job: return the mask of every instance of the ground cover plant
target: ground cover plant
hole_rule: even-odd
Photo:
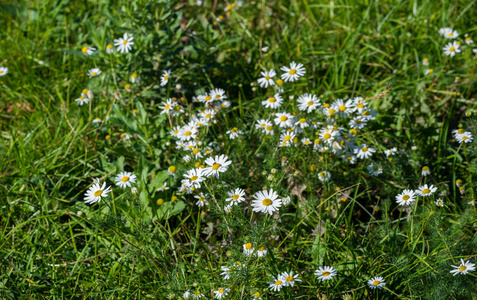
[[[0,156],[1,160],[0,183],[0,297],[6,299],[477,299],[475,177],[477,168],[475,84],[477,59],[476,1],[236,1],[160,1],[147,0],[35,1],[0,3],[2,26],[0,42]]]

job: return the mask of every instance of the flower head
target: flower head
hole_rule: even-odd
[[[294,62],[292,62],[289,68],[285,66],[281,67],[281,70],[286,72],[281,75],[281,79],[282,79],[286,82],[290,81],[292,82],[297,80],[305,74],[305,69],[301,63],[297,64]]]
[[[117,46],[117,51],[119,51],[121,53],[129,53],[132,47],[131,46],[135,43],[131,41],[135,38],[131,35],[126,34],[128,33],[124,33],[123,38],[115,39],[114,41],[114,45]]]
[[[252,202],[253,212],[260,212],[267,213],[271,215],[276,211],[278,211],[280,206],[282,205],[281,201],[278,197],[277,193],[271,188],[270,191],[264,190],[266,191],[259,191],[253,196],[254,200]]]
[[[381,289],[386,284],[384,278],[382,277],[374,277],[367,281],[369,287],[372,289]]]
[[[131,185],[131,183],[135,183],[136,181],[136,175],[130,172],[121,172],[115,177],[116,185],[117,185],[123,188],[130,187]]]
[[[324,266],[326,267],[321,267],[317,270],[314,273],[318,280],[326,281],[324,280],[330,280],[335,276],[337,275],[337,271],[332,267]]]
[[[110,191],[111,193],[111,187],[106,187],[106,182],[101,185],[99,179],[93,179],[93,184],[88,190],[85,194],[85,203],[88,204],[93,204],[98,202],[102,200],[100,199],[107,196]]]
[[[463,258],[462,260],[461,258],[461,264],[458,266],[451,266],[456,269],[449,271],[454,275],[452,276],[461,275],[465,275],[469,272],[471,272],[475,271],[475,264],[471,263],[468,261],[464,262]]]

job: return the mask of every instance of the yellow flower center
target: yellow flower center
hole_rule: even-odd
[[[272,203],[271,199],[265,198],[267,199],[263,199],[262,204],[265,206],[270,206]]]
[[[326,271],[322,273],[322,277],[323,275],[325,277],[330,275],[330,272]]]
[[[240,196],[238,195],[233,195],[232,198],[234,200],[238,200]]]
[[[218,294],[222,294],[224,291],[223,287],[222,289],[221,287],[218,292],[220,293]]]
[[[114,48],[113,47],[113,45],[111,44],[109,44],[105,47],[108,49]]]
[[[290,276],[287,276],[286,279],[287,282],[291,282],[294,281],[294,277]]]
[[[367,147],[363,147],[362,150],[363,152],[367,152],[368,150],[368,148]]]
[[[270,80],[272,78],[269,76],[265,76],[265,78],[266,80]]]
[[[449,32],[448,34],[449,36],[453,36],[453,32]]]
[[[212,99],[211,96],[206,96],[205,99],[205,101],[208,101]]]
[[[127,40],[124,40],[123,43],[123,45],[126,45],[127,44]]]
[[[332,137],[331,136],[329,133],[327,133],[324,135],[324,139],[326,139],[326,140]]]
[[[192,181],[194,181],[198,179],[198,176],[193,176],[189,179]]]
[[[280,120],[283,122],[287,121],[288,117],[284,116],[282,116],[281,115]]]
[[[360,119],[356,119],[355,122],[356,124],[360,124],[361,122],[361,120]]]
[[[276,82],[278,86],[283,86],[284,82],[282,81],[284,80],[278,79]]]
[[[465,133],[464,132],[464,129],[460,128],[459,130],[458,128],[458,133],[461,134]]]
[[[265,123],[264,123],[259,126],[263,128],[267,125]]]
[[[433,69],[429,69],[428,72],[429,73],[433,73],[435,71]]]
[[[218,168],[222,165],[218,163],[214,163],[216,164],[213,164],[212,169],[214,170],[218,170]]]
[[[312,101],[309,101],[307,104],[309,105],[307,106],[311,106],[315,103]]]
[[[247,243],[246,245],[245,243],[245,248],[248,250],[252,249],[252,244],[251,243]]]
[[[221,97],[218,93],[216,96],[215,94],[215,98],[218,99]]]
[[[336,112],[335,111],[332,107],[331,110],[330,108],[328,112],[331,116],[332,115]]]
[[[128,182],[129,181],[129,177],[125,176],[121,178],[121,181],[124,182]]]
[[[82,94],[86,95],[88,93],[88,89],[83,89],[82,92]]]
[[[449,50],[449,51],[454,52],[455,50],[455,48],[454,47],[450,47]]]
[[[346,110],[346,106],[343,105],[339,107],[339,110],[342,112]]]
[[[236,132],[239,130],[237,129],[239,128],[235,127],[231,129],[231,132]]]
[[[270,97],[268,101],[269,103],[273,103],[276,102],[276,98],[272,97]]]
[[[98,73],[95,72],[92,72],[91,75],[94,76]]]
[[[261,295],[259,292],[257,292],[253,294],[255,297],[259,298]]]
[[[301,123],[306,123],[306,119],[304,118],[302,118],[298,121]]]
[[[264,251],[265,250],[265,246],[261,246],[263,247],[258,248],[258,251]]]
[[[296,74],[297,71],[295,69],[291,69],[289,72],[290,75],[292,75]]]
[[[410,199],[410,196],[408,195],[404,195],[402,198],[402,200],[406,201]]]
[[[267,125],[266,130],[271,131],[273,128],[273,126],[268,126]]]
[[[165,75],[164,77],[164,81],[167,81],[168,79],[168,75]]]
[[[191,131],[187,131],[184,133],[185,136],[189,136],[193,133]]]
[[[193,149],[192,153],[193,151],[193,154],[198,154],[200,150],[198,148],[194,148],[196,149]]]
[[[425,189],[421,192],[424,194],[429,194],[430,192],[430,190],[426,188],[427,189]]]
[[[282,283],[282,281],[278,280],[276,282],[275,280],[275,285],[281,285]]]
[[[429,169],[429,167],[425,166],[422,168],[422,171],[428,171]]]
[[[291,138],[291,136],[287,136],[283,139],[286,141],[289,141]]]
[[[465,266],[460,266],[459,268],[459,272],[460,270],[461,272],[466,270],[468,268]]]
[[[462,139],[463,140],[467,140],[467,136],[463,136]]]
[[[356,106],[359,108],[364,108],[364,104],[361,103]]]
[[[197,296],[200,295],[200,291],[196,291],[194,294]]]
[[[98,197],[101,196],[103,191],[101,190],[99,190],[94,193],[94,197]]]
[[[381,283],[380,282],[379,280],[375,280],[374,282],[373,280],[373,285],[376,286],[377,286]]]
[[[82,50],[83,53],[87,53],[88,49],[88,47],[83,47]]]
[[[210,113],[205,116],[207,118],[211,118],[212,115]]]
[[[170,109],[170,105],[168,103],[166,106],[165,104],[165,109],[168,110]]]

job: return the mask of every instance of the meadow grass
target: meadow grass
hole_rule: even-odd
[[[477,40],[477,27],[473,19],[477,1],[280,1],[245,1],[236,5],[219,1],[154,1],[150,0],[34,1],[0,4],[0,67],[8,67],[8,74],[0,77],[1,174],[0,297],[4,299],[144,299],[185,299],[184,292],[201,292],[206,300],[214,298],[214,290],[229,289],[228,299],[252,299],[255,292],[268,299],[477,299],[476,273],[454,276],[449,272],[463,260],[475,263],[477,254],[475,196],[476,142],[458,144],[452,130],[475,132],[476,57],[473,45],[464,44],[464,33]],[[378,151],[370,158],[350,165],[335,153],[321,153],[303,145],[279,147],[280,129],[271,137],[254,128],[258,119],[274,120],[276,111],[301,114],[296,101],[304,92],[317,95],[323,104],[362,96],[379,115],[356,135],[358,145],[366,143]],[[170,135],[171,128],[184,125],[205,106],[193,99],[216,88],[224,89],[231,107],[221,109],[207,127],[201,128],[197,145],[204,157],[185,162],[183,157],[192,153],[175,147],[178,139]],[[261,103],[277,91],[257,85],[262,71],[288,66],[293,61],[303,64],[307,73],[297,81],[283,84],[284,104],[278,109],[266,109]],[[225,154],[232,163],[218,178],[209,177],[191,194],[180,190],[184,173],[205,164],[207,145],[214,155]],[[291,202],[270,215],[252,211],[253,196],[259,191],[272,189]],[[439,187],[433,197],[420,197],[410,206],[398,206],[394,198],[405,189],[414,190],[426,183]],[[443,26],[458,30],[463,51],[454,57],[445,56],[442,49],[449,41],[438,33]],[[114,189],[97,204],[85,204],[85,195],[95,177]],[[107,53],[104,48],[125,33],[135,35],[131,53]],[[272,291],[267,283],[282,272],[300,274],[294,286]],[[224,211],[228,190],[244,188],[247,200]],[[123,170],[137,175],[136,190],[116,186],[115,178]],[[170,98],[185,111],[178,116],[162,115],[158,105]],[[319,281],[313,272],[323,266],[333,266],[338,274],[330,280]],[[321,111],[312,116],[320,123],[309,134],[312,143],[327,121]],[[369,289],[367,281],[376,276],[384,278],[386,285],[379,289]],[[75,101],[86,88],[94,98],[82,107]],[[366,169],[373,162],[383,173],[372,177]],[[207,207],[196,204],[199,191],[209,198]],[[173,71],[167,84],[161,85],[161,76],[165,70]],[[96,67],[102,70],[100,76],[88,78],[87,71]],[[91,57],[80,51],[87,45],[98,49]],[[244,254],[244,246],[250,243],[255,249],[252,256]],[[228,131],[236,128],[244,133],[232,140]],[[384,149],[399,148],[395,156],[384,156]],[[321,171],[330,172],[330,181],[319,180]],[[234,271],[224,280],[222,266]],[[177,167],[177,176],[168,175],[169,166]],[[422,176],[422,167],[429,166],[431,175]],[[268,251],[265,257],[258,257],[259,246]],[[335,126],[350,127],[341,118]],[[429,66],[423,66],[423,58],[429,58]],[[444,207],[434,204],[441,197]],[[160,191],[165,182],[171,189]]]

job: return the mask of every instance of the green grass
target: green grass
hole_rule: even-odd
[[[473,48],[462,43],[463,52],[450,59],[441,50],[449,42],[437,33],[442,26],[456,29],[462,42],[465,33],[477,41],[477,27],[473,19],[477,1],[329,1],[246,1],[226,15],[224,2],[205,1],[199,8],[190,1],[177,2],[144,0],[34,1],[0,5],[0,66],[9,67],[9,74],[0,77],[0,207],[0,299],[167,299],[180,299],[186,290],[200,290],[209,300],[220,287],[231,288],[229,299],[250,299],[252,294],[259,291],[264,299],[473,299],[477,297],[476,273],[453,277],[450,271],[462,258],[476,264],[477,210],[467,202],[475,201],[476,142],[459,146],[451,132],[461,126],[475,135],[476,58]],[[323,154],[304,147],[278,148],[278,129],[272,138],[255,131],[256,119],[274,119],[273,112],[299,112],[295,101],[303,93],[314,93],[325,103],[356,97],[368,98],[379,116],[358,134],[358,143],[368,143],[378,152],[369,160],[350,165],[336,155]],[[200,142],[214,148],[215,154],[226,154],[233,163],[219,179],[207,178],[200,191],[210,196],[208,208],[199,208],[193,196],[179,191],[183,174],[195,166],[181,159],[187,152],[175,149],[176,139],[170,136],[171,125],[181,125],[204,106],[193,102],[193,98],[214,88],[223,88],[232,106],[216,115],[216,123],[200,131]],[[260,103],[275,92],[256,86],[261,70],[278,69],[292,61],[303,63],[307,74],[297,82],[284,84],[284,105],[278,110],[265,109]],[[251,212],[251,197],[263,188],[274,188],[282,198],[289,195],[293,201],[274,216]],[[430,200],[420,197],[414,206],[400,210],[394,199],[404,189],[416,189],[424,183],[438,185],[438,194]],[[96,205],[84,204],[84,196],[94,177],[113,185],[113,192]],[[302,281],[277,293],[269,290],[267,282],[280,273],[294,270]],[[102,50],[125,32],[133,34],[135,43],[130,54],[108,54]],[[223,209],[228,190],[238,187],[246,190],[247,200],[227,215]],[[138,193],[114,186],[114,179],[121,170],[136,173]],[[172,97],[184,108],[183,119],[166,117],[156,106]],[[333,266],[339,273],[333,280],[321,282],[312,273],[321,266]],[[244,243],[267,247],[266,258],[247,258],[243,253]],[[247,266],[227,281],[220,275],[222,266],[231,266],[239,260]],[[370,290],[365,282],[375,275],[385,277],[386,285],[382,290]],[[93,92],[94,100],[81,107],[75,101],[85,87]],[[371,177],[365,169],[372,160],[385,171],[379,177]],[[235,126],[245,133],[238,139],[230,139],[226,132]],[[159,86],[163,70],[173,70],[168,85]],[[388,160],[381,151],[398,146],[399,154]],[[89,79],[86,72],[96,66],[103,71],[100,77]],[[318,171],[329,170],[332,179],[324,183],[318,179]],[[99,49],[91,58],[80,51],[85,45]],[[428,57],[434,73],[426,76],[422,59]],[[169,176],[167,170],[172,164],[178,168],[178,177]],[[427,164],[433,173],[424,179],[421,168]],[[439,197],[446,203],[441,209],[432,202]],[[139,74],[139,82],[130,84],[131,74]],[[91,123],[96,116],[107,121],[100,125]],[[165,192],[157,191],[166,181],[171,188]],[[458,178],[463,180],[464,192],[455,183]],[[132,137],[125,142],[121,137],[124,132]],[[319,122],[325,120],[321,114],[314,115]]]

